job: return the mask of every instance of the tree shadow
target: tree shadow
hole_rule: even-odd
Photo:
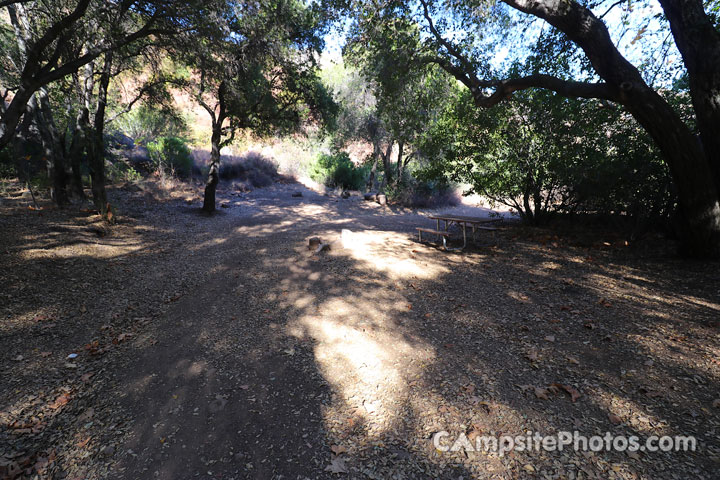
[[[111,478],[334,478],[345,469],[351,478],[464,478],[549,476],[604,478],[667,478],[679,474],[711,479],[717,468],[718,440],[707,426],[718,423],[711,404],[718,391],[714,320],[718,317],[716,266],[679,262],[633,263],[610,252],[600,254],[576,248],[556,248],[502,238],[493,246],[450,255],[414,242],[411,232],[423,219],[414,215],[386,213],[320,199],[295,202],[262,194],[236,201],[221,217],[182,219],[164,224],[168,236],[185,235],[184,253],[200,272],[182,271],[178,275],[196,275],[157,320],[144,324],[136,341],[122,349],[124,359],[114,358],[114,384],[98,387],[99,404],[118,402],[116,424],[132,432],[112,453]],[[501,436],[538,432],[549,435],[574,430],[589,436],[606,432],[629,435],[696,435],[699,452],[625,454],[620,452],[511,452],[503,456],[481,452],[438,452],[431,441],[434,433]],[[178,257],[158,255],[158,249],[168,248],[160,234],[148,232],[127,260],[170,264]],[[304,242],[314,234],[332,242],[331,252],[312,256]],[[573,387],[583,395],[575,403],[560,389],[537,396],[535,388],[545,389],[555,383]],[[105,429],[102,438],[93,438],[93,448],[113,444],[113,432]],[[688,292],[679,290],[689,276],[694,279]]]

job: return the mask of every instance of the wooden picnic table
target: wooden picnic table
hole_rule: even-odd
[[[473,240],[477,230],[481,230],[496,231],[497,227],[487,226],[491,224],[502,222],[502,219],[492,219],[477,217],[454,215],[432,215],[427,217],[436,221],[436,230],[418,227],[419,240],[422,241],[422,232],[430,233],[442,237],[443,241],[443,245],[447,248],[446,239],[449,235],[448,230],[452,224],[456,224],[461,227],[463,234],[463,245],[461,249],[466,247],[467,241],[467,228],[472,228]],[[444,221],[444,230],[440,230],[440,221]]]

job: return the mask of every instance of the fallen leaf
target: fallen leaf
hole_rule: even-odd
[[[339,457],[332,458],[332,460],[330,465],[326,467],[325,471],[339,474],[344,473],[348,473],[348,471],[344,460]]]
[[[532,350],[526,354],[526,358],[533,362],[538,362],[539,360],[539,355],[537,351],[533,350]]]
[[[555,338],[556,339],[554,335],[549,335],[545,337],[545,340],[551,342],[555,342]]]
[[[78,416],[77,421],[80,423],[85,423],[92,419],[94,415],[94,409],[91,407]]]
[[[578,361],[575,357],[569,356],[567,358],[568,362],[575,365],[579,365],[580,364],[579,359]]]
[[[82,448],[86,446],[89,442],[90,441],[90,437],[85,437],[83,440],[79,441],[75,444],[78,448]]]
[[[343,453],[347,452],[347,448],[343,446],[339,445],[333,445],[329,448],[331,448],[331,450],[335,455],[339,455]]]
[[[534,393],[538,399],[549,400],[548,393],[549,393],[548,389],[538,387],[534,387]]]
[[[622,423],[622,419],[618,416],[614,414],[610,413],[608,416],[609,421],[613,424],[617,425],[621,423]]]
[[[123,333],[121,334],[120,334],[112,340],[112,344],[116,344],[120,343],[133,336],[133,334],[131,333]]]
[[[61,395],[51,404],[48,406],[52,409],[55,410],[65,405],[69,402],[70,398],[71,397],[67,394],[65,393]]]
[[[556,387],[563,390],[568,393],[571,397],[571,400],[574,404],[581,396],[581,395],[579,391],[572,387],[564,384],[557,383],[553,383],[552,386]]]
[[[716,408],[720,408],[720,397],[719,399],[715,399],[712,404],[713,407]]]

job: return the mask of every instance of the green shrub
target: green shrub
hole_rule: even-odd
[[[155,141],[148,144],[147,146],[151,161],[159,169],[166,171],[174,170],[180,177],[189,177],[192,171],[193,163],[191,152],[186,143],[183,139],[176,137],[160,137]]]
[[[447,182],[432,180],[426,180],[410,178],[397,185],[391,183],[385,187],[385,191],[388,201],[412,208],[435,208],[459,205],[460,200],[457,194]]]
[[[116,122],[116,128],[131,138],[137,143],[144,144],[163,136],[177,137],[186,135],[188,131],[187,123],[183,117],[174,110],[167,108],[155,108],[144,105],[143,105],[122,116]]]
[[[367,173],[367,167],[356,167],[352,162],[348,154],[344,152],[337,152],[333,154],[319,154],[311,164],[308,172],[311,178],[316,181],[330,187],[337,187],[349,190],[359,190],[363,187]]]
[[[107,177],[110,182],[137,182],[142,180],[142,175],[130,165],[122,161],[118,161],[116,162],[111,162],[107,167],[106,173]]]

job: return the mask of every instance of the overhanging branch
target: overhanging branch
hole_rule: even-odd
[[[474,100],[477,106],[486,107],[494,106],[517,91],[533,88],[540,88],[553,91],[565,97],[576,98],[601,99],[612,101],[619,101],[619,96],[615,89],[606,83],[590,83],[559,79],[550,75],[536,74],[520,78],[503,80],[494,82],[488,82],[488,87],[493,86],[496,90],[488,96],[481,91],[473,92]]]

